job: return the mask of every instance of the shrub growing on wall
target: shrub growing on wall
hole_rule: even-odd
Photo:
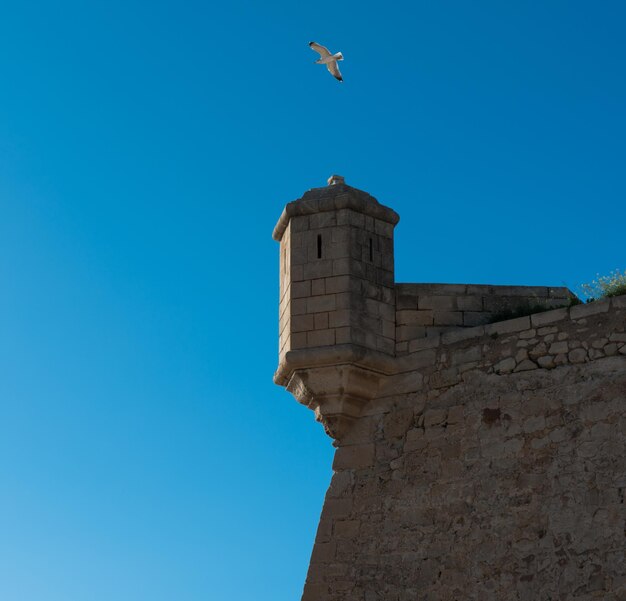
[[[599,298],[616,296],[626,294],[626,273],[621,272],[617,269],[604,276],[599,276],[590,283],[580,285],[584,295],[590,300]]]

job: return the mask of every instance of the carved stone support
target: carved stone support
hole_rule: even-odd
[[[307,368],[294,370],[286,386],[287,390],[292,393],[297,400],[315,412],[316,420],[322,424],[327,434],[338,441],[346,433],[353,423],[361,414],[363,407],[376,395],[385,376],[384,374],[354,365],[339,365]]]

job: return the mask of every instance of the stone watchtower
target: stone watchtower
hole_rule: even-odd
[[[273,232],[274,239],[280,242],[280,311],[279,363],[274,382],[287,387],[299,401],[313,409],[329,434],[336,439],[359,414],[362,406],[377,393],[380,378],[395,352],[395,308],[393,235],[399,216],[367,193],[346,185],[342,176],[330,176],[327,187],[313,189],[286,206]]]
[[[399,216],[364,192],[346,185],[342,177],[332,176],[327,187],[313,189],[286,206],[273,233],[280,246],[280,346],[275,382],[287,388],[300,402],[313,409],[336,445],[332,478],[320,519],[302,601],[397,601],[401,599],[452,599],[512,601],[542,599],[626,599],[626,500],[626,295],[583,304],[563,287],[412,283],[394,281],[394,228]]]

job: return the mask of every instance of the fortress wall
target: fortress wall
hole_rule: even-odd
[[[304,593],[303,601],[429,601],[460,600],[577,601],[596,599],[613,601],[626,600],[626,295],[608,300],[443,334],[417,341],[412,353],[398,359],[398,374],[388,377],[381,391],[337,444],[332,481],[325,500]]]
[[[401,355],[410,352],[410,342],[428,336],[464,327],[471,327],[488,323],[498,312],[514,310],[521,307],[560,307],[568,305],[573,294],[565,287],[517,286],[503,286],[460,284],[396,284],[396,354]]]

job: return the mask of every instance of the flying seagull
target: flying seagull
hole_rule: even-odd
[[[310,42],[309,45],[312,49],[320,54],[320,59],[314,62],[317,64],[326,64],[329,71],[339,82],[343,81],[337,62],[343,60],[343,56],[341,52],[333,54],[325,47],[315,42]]]

